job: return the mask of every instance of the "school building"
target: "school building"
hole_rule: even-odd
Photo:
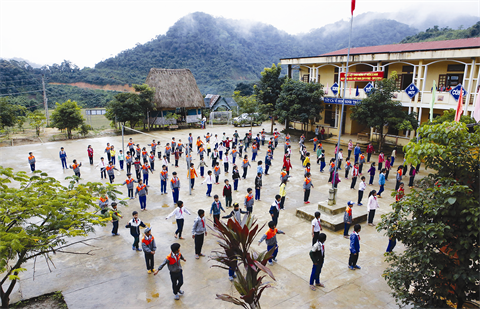
[[[433,113],[434,117],[443,114],[443,110],[456,109],[460,83],[465,90],[463,99],[464,103],[464,114],[471,115],[479,88],[480,76],[480,38],[465,39],[362,47],[351,48],[350,55],[347,82],[345,78],[347,55],[347,48],[312,57],[285,58],[280,60],[282,67],[287,69],[287,75],[292,78],[294,71],[298,71],[300,81],[311,83],[322,83],[325,95],[324,100],[325,108],[316,123],[308,129],[313,131],[316,125],[324,126],[325,130],[336,135],[341,127],[342,133],[354,135],[365,133],[370,133],[370,139],[376,132],[350,119],[352,107],[366,97],[370,86],[375,84],[375,79],[390,78],[395,71],[398,76],[397,83],[398,92],[394,93],[394,100],[400,101],[404,109],[418,114],[420,123],[428,121],[434,80],[437,86]],[[388,134],[394,137],[408,139],[414,136],[415,132],[397,131],[390,128]],[[339,125],[343,91],[344,87],[346,91],[346,100],[343,123]],[[295,128],[301,129],[301,124],[294,124]]]

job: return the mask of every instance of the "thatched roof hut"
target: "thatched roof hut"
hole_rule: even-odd
[[[163,110],[181,108],[192,109],[203,108],[205,107],[203,97],[198,87],[195,79],[192,73],[189,69],[166,69],[152,68],[147,77],[146,82],[150,87],[154,87],[156,91],[155,92],[154,101],[158,109]]]

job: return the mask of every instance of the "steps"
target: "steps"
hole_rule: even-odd
[[[308,205],[297,208],[296,212],[296,216],[304,219],[310,221],[314,220],[314,213],[319,210],[321,214],[321,219],[322,227],[328,228],[330,230],[335,231],[342,230],[344,226],[343,218],[346,207],[348,200],[339,199],[337,196],[337,201],[336,205],[329,206],[327,200],[318,202],[318,205]],[[359,206],[355,205],[352,210],[353,210],[353,220],[352,224],[360,223],[366,221],[368,212],[367,211],[366,206]]]

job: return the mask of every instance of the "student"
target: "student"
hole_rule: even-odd
[[[378,170],[381,171],[383,166],[383,162],[385,161],[385,157],[383,151],[380,151],[378,161]]]
[[[140,206],[142,211],[145,211],[146,209],[146,201],[148,193],[148,189],[146,185],[144,184],[143,184],[142,180],[138,180],[138,185],[135,192],[135,198],[138,194],[139,198]]]
[[[152,151],[151,150],[150,155],[148,158],[151,169],[152,171],[156,170],[154,169],[155,165],[155,153],[156,152]]]
[[[131,173],[132,157],[130,152],[127,152],[126,157],[125,156],[126,163],[127,173]]]
[[[94,151],[92,147],[90,146],[92,145],[88,145],[87,149],[87,153],[89,158],[90,165],[93,165],[93,157]]]
[[[338,170],[341,170],[342,163],[343,157],[343,149],[340,149],[338,153]]]
[[[363,167],[363,166],[365,162],[365,155],[364,157],[363,153],[361,153],[359,159],[359,175],[362,175]]]
[[[375,153],[372,143],[373,142],[370,142],[367,147],[366,151],[367,155],[367,163],[371,162],[370,161],[371,156],[374,152]]]
[[[318,238],[320,233],[323,229],[321,225],[321,219],[320,221],[321,213],[318,211],[316,211],[314,215],[315,217],[312,221],[312,247],[318,240]]]
[[[262,167],[263,162],[262,161],[258,161],[257,168],[257,175],[259,172],[262,176],[263,174],[263,165]]]
[[[321,153],[318,159],[317,160],[317,164],[319,159],[320,162],[320,172],[324,173],[324,169],[326,165],[325,160],[325,150],[321,150]]]
[[[111,157],[111,161],[114,163],[112,164],[116,164],[116,152],[113,145],[112,144],[110,151]]]
[[[221,143],[218,145],[218,149],[219,159],[221,161],[223,161],[223,153],[225,149],[225,146],[224,148],[223,143]]]
[[[136,146],[136,150],[135,148],[136,152],[135,157],[139,159],[140,161],[142,151],[139,144],[137,144]]]
[[[305,167],[304,176],[305,178],[308,172],[309,174],[311,171],[311,164],[309,163],[307,163]]]
[[[256,157],[258,153],[258,148],[256,143],[254,142],[252,145],[252,162],[255,162]]]
[[[271,162],[272,158],[270,153],[268,151],[265,157],[265,175],[269,175],[269,173],[268,172],[270,167],[272,163]]]
[[[409,179],[409,188],[413,188],[415,175],[416,175],[416,171],[415,167],[411,163],[409,174],[410,178]]]
[[[350,235],[350,255],[348,264],[349,264],[348,268],[351,270],[361,269],[361,267],[357,265],[357,263],[360,251],[360,238],[359,234],[361,230],[361,228],[360,224],[355,224],[354,228],[354,232]]]
[[[191,215],[191,214],[187,209],[183,207],[183,202],[181,201],[176,202],[177,206],[165,219],[167,220],[174,215],[175,215],[177,225],[177,229],[175,232],[174,237],[177,238],[177,234],[179,239],[185,239],[181,237],[183,236],[182,235],[184,223],[184,213]]]
[[[158,153],[158,159],[160,160],[162,157],[162,152],[160,150],[160,146],[161,144],[159,140],[157,143],[158,150],[157,155]]]
[[[170,143],[166,143],[165,149],[165,153],[164,158],[166,157],[167,160],[169,164],[170,162],[170,157],[172,149],[170,146]]]
[[[230,184],[229,183],[228,179],[225,179],[224,181],[225,185],[223,189],[223,195],[225,198],[225,202],[226,208],[227,208],[231,207],[232,203],[232,188]]]
[[[310,178],[311,174],[309,173],[307,173],[306,177],[303,183],[304,197],[304,202],[305,204],[309,204],[310,203],[309,200],[310,192],[311,188],[314,188],[313,184]]]
[[[221,218],[226,219],[233,217],[236,221],[240,223],[242,222],[241,215],[242,214],[248,214],[248,212],[246,211],[241,210],[238,203],[234,203],[233,206],[234,208],[230,214]]]
[[[124,217],[120,214],[122,213],[117,209],[117,203],[113,201],[111,205],[113,210],[111,215],[112,219],[111,221],[113,226],[112,229],[111,234],[112,232],[112,236],[119,236],[118,231],[118,227],[119,219]]]
[[[153,171],[152,169],[149,165],[147,161],[143,166],[142,164],[143,180],[143,181],[147,187],[149,187],[148,183],[149,179],[149,170],[153,175]]]
[[[391,167],[390,162],[390,157],[386,157],[388,158],[385,161],[385,172],[386,170],[385,176],[385,180],[388,181],[388,178]]]
[[[396,176],[396,182],[395,191],[397,191],[402,180],[403,168],[404,167],[400,165],[399,167],[398,165]]]
[[[218,150],[219,149],[215,148],[212,153],[211,157],[212,161],[212,167],[215,167],[219,156],[218,151]]]
[[[382,169],[380,174],[379,175],[379,184],[380,188],[377,194],[377,197],[380,198],[381,198],[381,193],[384,192],[385,180],[385,173],[386,173],[385,169],[386,168]]]
[[[216,162],[216,164],[214,168],[215,184],[219,184],[219,177],[221,172],[220,169],[220,165],[219,167],[220,163],[218,162]]]
[[[361,149],[359,143],[357,143],[354,149],[354,156],[355,160],[354,163],[357,163],[359,159],[359,157],[361,153]]]
[[[278,219],[280,211],[281,196],[278,193],[275,197],[275,201],[272,204],[270,208],[269,213],[271,216],[272,220],[275,224],[277,227],[278,223]]]
[[[151,228],[147,227],[144,232],[144,236],[142,239],[142,247],[144,254],[146,263],[147,271],[148,274],[154,273],[155,269],[154,264],[154,257],[156,250],[156,244],[154,238],[151,233]]]
[[[197,213],[198,213],[198,217],[194,220],[192,231],[192,238],[194,239],[195,247],[195,258],[199,260],[199,257],[204,257],[205,255],[201,253],[203,244],[204,242],[204,237],[207,236],[207,233],[205,221],[204,215],[205,217],[205,212],[203,209],[199,209]]]
[[[34,156],[33,157],[33,152],[29,152],[28,162],[29,162],[32,173],[33,172],[35,171],[35,166],[36,160]]]
[[[180,300],[180,295],[184,295],[184,291],[180,290],[180,289],[183,284],[183,274],[181,265],[180,260],[186,261],[186,259],[181,255],[180,250],[180,244],[176,243],[171,245],[171,252],[165,259],[159,267],[157,271],[154,272],[154,275],[158,275],[157,274],[166,264],[170,272],[170,276],[172,283],[172,287],[175,300]]]
[[[222,206],[220,200],[219,202],[219,197],[218,195],[214,195],[214,201],[211,206],[210,212],[210,216],[212,216],[213,213],[214,220],[214,224],[216,225],[220,218],[220,213],[221,211],[225,212],[224,208]]]
[[[376,170],[375,166],[375,162],[372,162],[370,169],[367,171],[370,175],[369,185],[373,185],[374,178]]]
[[[178,179],[177,174],[175,171],[172,173],[171,186],[174,204],[176,204],[177,203],[179,198],[180,182],[179,177]]]
[[[315,286],[324,287],[326,286],[320,282],[320,275],[324,262],[325,253],[325,249],[324,244],[326,240],[326,234],[322,233],[318,236],[318,240],[312,247],[309,254],[313,264],[312,270],[310,278],[310,289],[314,291],[317,290]]]
[[[367,210],[369,211],[368,218],[368,225],[371,226],[375,226],[373,223],[373,221],[375,214],[376,209],[380,207],[379,206],[377,198],[377,194],[376,190],[372,190],[369,194],[368,199]]]
[[[142,251],[143,250],[139,248],[139,245],[140,227],[146,227],[146,225],[139,219],[138,218],[138,212],[133,210],[132,215],[133,217],[125,227],[126,228],[130,228],[130,233],[133,238],[134,236],[134,242],[132,246],[132,250]]]
[[[187,177],[190,179],[190,186],[192,190],[194,190],[195,178],[198,177],[198,176],[194,167],[194,164],[192,163],[190,163],[190,166]]]
[[[189,133],[189,135],[187,139],[189,147],[192,149],[193,149],[193,138],[192,133]],[[198,145],[197,146],[198,148]]]
[[[77,160],[75,158],[73,161],[73,164],[69,166],[70,168],[74,170],[75,176],[77,176],[79,178],[81,177],[80,170],[81,165],[82,167],[82,163],[77,164]],[[77,181],[78,183],[78,180]]]
[[[62,165],[62,169],[68,169],[67,163],[66,158],[67,160],[67,155],[65,151],[64,152],[64,147],[61,147],[61,148],[59,152],[59,156],[61,160]]]
[[[248,155],[245,155],[243,160],[242,162],[243,174],[242,178],[245,179],[246,179],[247,175],[248,167],[252,167],[251,166],[248,160]]]
[[[119,150],[118,158],[120,166],[120,168],[123,172],[124,168],[123,168],[124,166],[124,162],[125,158],[123,153],[122,150]]]
[[[349,234],[348,234],[351,223],[352,225],[353,219],[352,208],[355,203],[352,202],[352,201],[348,201],[350,202],[347,202],[347,206],[345,210],[344,217],[344,238],[349,238]]]
[[[141,171],[142,165],[140,161],[140,158],[136,157],[134,162],[133,163],[136,175],[137,181],[141,179]]]
[[[362,176],[361,179],[361,181],[359,185],[358,196],[358,200],[357,204],[358,206],[362,206],[363,204],[361,203],[363,196],[364,192],[366,189],[366,184],[365,180],[366,180],[365,176]]]
[[[113,183],[115,178],[114,170],[116,170],[118,171],[113,164],[113,163],[114,162],[110,161],[108,166],[105,168],[109,178],[110,183]]]
[[[111,161],[111,148],[110,143],[107,143],[107,145],[104,151],[104,153],[106,153],[108,161]]]
[[[347,160],[350,160],[352,151],[353,149],[353,143],[351,139],[350,139],[348,143],[347,150],[348,151],[347,154],[348,152],[347,156]]]
[[[207,197],[211,197],[211,195],[213,180],[212,171],[209,170],[207,173],[208,174],[204,181],[203,180],[202,184],[206,182],[207,184],[207,190],[206,195]]]
[[[245,196],[244,205],[245,206],[248,213],[252,213],[253,211],[254,200],[253,193],[252,194],[253,190],[250,188],[248,188],[247,191],[247,195]]]
[[[131,173],[127,173],[127,178],[122,185],[127,185],[127,188],[128,196],[130,199],[134,199],[133,188],[134,190],[134,183],[138,181],[136,181],[131,177]]]
[[[331,158],[330,160],[329,169],[329,176],[328,183],[331,183],[332,182],[333,174],[335,171],[335,158]]]
[[[178,162],[180,158],[180,149],[177,147],[174,152],[174,158],[175,162],[174,166],[177,167],[178,167]]]
[[[259,246],[265,239],[267,246],[267,251],[272,251],[270,250],[274,249],[273,253],[268,261],[269,265],[273,265],[273,262],[277,262],[278,246],[276,236],[276,234],[285,234],[283,231],[276,229],[276,224],[272,221],[271,220],[268,224],[269,228],[259,241],[258,244]]]
[[[353,167],[352,172],[352,176],[351,189],[355,189],[355,185],[356,185],[357,178],[359,174],[358,162],[356,162]]]
[[[351,163],[347,157],[345,165],[345,179],[348,179],[349,174],[350,170],[352,167]]]
[[[129,149],[130,154],[133,156],[134,156],[135,152],[134,147],[135,143],[134,145],[132,138],[130,138],[128,143],[127,145]]]
[[[108,196],[104,195],[105,196],[101,196],[99,199],[98,205],[101,210],[101,215],[103,215],[105,216],[108,211],[108,207],[109,203]]]
[[[202,157],[201,155],[200,160],[198,167],[200,170],[200,175],[203,179],[204,177],[204,175],[205,167],[209,167],[205,163],[203,155]]]
[[[280,208],[281,209],[283,210],[285,206],[286,192],[286,188],[287,180],[283,180],[280,185],[280,189],[279,193],[281,197]]]
[[[289,174],[289,173],[292,168],[290,157],[289,155],[286,155],[284,159],[283,167],[284,167],[287,174],[288,176]]]
[[[260,197],[262,185],[262,178],[261,173],[257,173],[257,175],[255,179],[255,200],[259,200],[260,202]]]
[[[395,149],[393,149],[390,157],[391,159],[390,166],[393,167],[394,165],[396,154],[396,147],[393,148]]]
[[[238,184],[240,177],[240,176],[237,165],[234,165],[233,168],[232,175],[232,179],[234,182],[234,191],[237,191],[238,189]]]
[[[162,171],[160,172],[161,188],[161,195],[166,194],[167,194],[166,190],[168,177],[168,171],[166,165],[162,165]]]
[[[397,203],[402,200],[405,195],[404,190],[404,183],[402,182],[400,182],[398,190],[395,192],[397,192],[395,196],[396,201]]]

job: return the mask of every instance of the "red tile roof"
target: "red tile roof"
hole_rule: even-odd
[[[408,52],[428,50],[462,49],[480,47],[480,38],[472,38],[452,40],[423,42],[400,44],[383,45],[351,48],[350,53],[351,55],[364,54],[391,53]],[[347,48],[323,54],[319,56],[332,56],[347,55]]]

